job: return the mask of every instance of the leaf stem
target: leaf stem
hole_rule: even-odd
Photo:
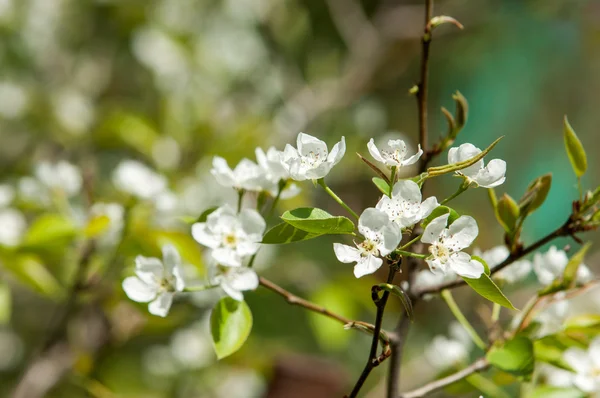
[[[414,253],[398,249],[394,251],[394,252],[400,255],[417,258],[424,259],[428,257],[428,255],[424,254],[422,254]]]
[[[238,189],[238,196],[237,209],[237,213],[240,213],[242,206],[243,199],[245,192],[245,190],[243,189]]]
[[[317,182],[335,201],[339,204],[350,214],[357,220],[359,219],[359,216],[338,196],[329,188],[325,182],[324,178],[321,178],[317,180]]]
[[[267,214],[267,217],[273,216],[272,215],[281,197],[281,194],[288,184],[288,181],[282,179],[279,183],[278,190],[276,195]]]
[[[420,234],[408,242],[404,245],[400,247],[400,250],[403,250],[409,247],[413,244],[417,242],[422,236],[422,234]]]
[[[470,185],[464,181],[459,187],[456,192],[455,192],[451,195],[443,200],[440,204],[440,205],[444,205],[451,200],[457,197],[468,189]]]
[[[390,196],[393,189],[394,183],[395,185],[396,179],[397,168],[396,166],[392,166],[391,168],[390,181],[389,186],[390,184]]]
[[[500,310],[501,312],[501,307],[499,304],[495,303],[493,305],[491,320],[494,324],[495,323],[499,320]]]
[[[186,286],[183,291],[184,292],[189,293],[194,292],[198,292],[215,288],[219,287],[221,285],[201,285],[197,286]]]
[[[480,348],[485,351],[486,345],[474,329],[462,312],[453,298],[452,293],[448,290],[444,290],[441,292],[441,296],[446,303],[453,314],[457,320],[464,328],[470,336],[474,343]]]

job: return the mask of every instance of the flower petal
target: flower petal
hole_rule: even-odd
[[[123,280],[122,287],[127,296],[132,300],[138,302],[148,302],[152,300],[156,297],[157,291],[157,287],[152,285],[148,285],[138,278],[136,277],[128,277]]]
[[[384,163],[386,163],[386,161],[381,154],[379,150],[375,144],[373,138],[371,138],[367,145],[368,150],[372,157],[377,161]]]
[[[499,159],[492,159],[485,168],[481,169],[473,179],[479,186],[486,188],[492,188],[501,185],[505,181],[506,165],[506,161]]]
[[[137,276],[143,281],[148,284],[155,284],[159,280],[163,278],[165,270],[162,262],[159,258],[145,257],[140,255],[135,258],[136,267],[135,271]]]
[[[212,256],[217,262],[219,264],[226,266],[234,267],[238,267],[242,265],[242,259],[234,249],[226,248],[219,248],[212,250]]]
[[[205,246],[213,249],[218,247],[221,243],[219,239],[209,231],[207,223],[194,223],[191,229],[192,237],[199,243]]]
[[[359,261],[361,257],[360,252],[357,248],[342,244],[338,243],[333,243],[335,254],[338,260],[343,263],[351,263]]]
[[[396,223],[391,222],[384,227],[381,231],[383,235],[383,240],[378,246],[379,251],[381,256],[385,256],[387,255],[397,248],[402,238],[402,234],[401,229]]]
[[[357,279],[365,275],[373,273],[379,269],[384,261],[380,258],[370,255],[367,256],[361,258],[359,262],[355,265],[354,270],[354,274]]]
[[[300,132],[297,138],[297,149],[300,156],[308,156],[311,152],[316,155],[322,156],[324,161],[327,156],[328,151],[325,142],[313,136]]]
[[[417,153],[401,162],[401,163],[402,166],[406,166],[411,165],[417,162],[423,153],[423,151],[421,148],[420,144],[419,143]]]
[[[440,236],[446,227],[449,216],[449,212],[443,215],[435,218],[426,226],[421,239],[421,242],[430,244],[438,241]]]
[[[439,206],[439,204],[436,197],[434,196],[433,196],[428,198],[422,202],[418,213],[418,217],[419,221],[427,217],[431,214],[433,210]]]
[[[401,199],[399,200],[420,204],[422,197],[421,191],[417,183],[413,181],[409,180],[400,180],[394,184],[392,192],[392,198],[395,199]]]
[[[358,225],[358,229],[361,234],[367,238],[373,239],[373,231],[378,231],[390,223],[388,215],[384,212],[378,209],[374,208],[366,208],[363,212],[359,218]]]
[[[455,252],[459,251],[471,245],[472,243],[478,235],[478,227],[475,219],[469,216],[461,216],[449,226],[449,235],[444,241],[444,245],[445,245]]]
[[[262,216],[254,209],[243,209],[238,216],[242,227],[245,233],[251,236],[254,235],[258,237],[258,241],[261,238],[266,228],[266,223]]]
[[[458,252],[451,255],[448,263],[451,269],[459,275],[464,277],[476,279],[480,278],[484,272],[484,268],[483,264],[476,260],[472,260],[470,256],[466,253],[462,252]]]
[[[167,244],[162,247],[163,258],[163,262],[165,270],[170,274],[172,274],[175,268],[181,265],[182,261],[179,253],[175,247],[171,244]]]
[[[213,158],[211,173],[214,176],[218,183],[224,186],[229,187],[236,185],[236,183],[233,172],[224,158],[217,156]]]
[[[172,303],[173,299],[173,293],[167,292],[163,292],[153,301],[149,304],[148,309],[151,314],[158,316],[165,317],[168,313]]]
[[[585,350],[575,347],[573,347],[566,350],[563,355],[563,358],[567,363],[570,367],[578,373],[585,373],[589,372],[592,368],[592,363],[588,354]]]
[[[445,275],[447,271],[447,269],[446,264],[442,263],[439,259],[427,259],[425,260],[429,267],[431,272],[437,275]]]
[[[336,165],[343,157],[345,153],[346,149],[345,137],[343,136],[342,136],[340,141],[334,145],[332,149],[327,158],[327,162],[331,164],[331,167]]]
[[[259,279],[255,271],[249,268],[241,268],[239,269],[233,269],[231,273],[228,277],[228,284],[236,290],[240,291],[253,290],[257,288],[259,284]]]
[[[220,286],[226,294],[232,298],[237,301],[243,301],[244,297],[242,292],[232,287],[229,282],[225,281],[223,281]]]

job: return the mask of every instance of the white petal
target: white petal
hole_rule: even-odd
[[[303,133],[299,133],[297,140],[297,148],[298,152],[301,156],[305,156],[312,152],[316,154],[326,157],[328,152],[325,142],[320,140],[313,136]]]
[[[192,237],[199,243],[210,248],[216,248],[222,243],[219,239],[208,230],[207,223],[194,223],[191,229]]]
[[[238,290],[234,289],[229,283],[224,281],[220,285],[224,292],[229,296],[235,300],[239,301],[243,301],[243,293]]]
[[[246,241],[242,241],[237,244],[236,250],[238,255],[242,257],[245,257],[253,255],[259,250],[260,246],[260,244],[255,242]]]
[[[589,346],[588,351],[589,356],[592,360],[596,369],[600,368],[600,337],[595,337],[592,341]]]
[[[182,291],[185,287],[185,282],[182,276],[181,266],[177,266],[173,268],[172,273],[172,274],[175,279],[175,285],[174,287],[176,291]]]
[[[296,196],[301,192],[301,188],[296,184],[294,183],[290,183],[281,193],[280,198],[283,200],[292,198]],[[276,192],[273,194],[276,195]]]
[[[454,253],[450,256],[448,264],[453,271],[460,275],[464,277],[476,279],[480,278],[484,271],[483,264],[475,260],[472,260],[470,256],[466,253],[462,252]]]
[[[506,165],[506,161],[499,159],[492,159],[485,168],[481,169],[473,179],[479,186],[486,188],[492,188],[501,185],[505,181]]]
[[[372,157],[377,161],[384,163],[386,163],[386,161],[382,156],[379,150],[375,144],[373,138],[371,138],[367,145],[368,150]]]
[[[373,273],[379,269],[384,261],[380,258],[370,255],[367,256],[361,258],[359,262],[355,265],[354,270],[354,274],[357,279],[365,275]]]
[[[418,149],[417,153],[407,159],[403,160],[401,165],[404,166],[412,165],[413,164],[417,162],[423,153],[423,150],[422,150],[420,145],[418,145]]]
[[[266,228],[266,223],[262,216],[254,209],[244,209],[239,213],[239,218],[243,229],[246,234],[251,235],[256,235],[261,238]]]
[[[314,180],[318,179],[323,178],[329,173],[333,165],[333,164],[328,162],[324,162],[315,168],[308,168],[305,173],[306,178]]]
[[[578,283],[583,284],[589,282],[593,279],[594,275],[593,274],[588,267],[584,264],[580,264],[577,271],[576,279]]]
[[[251,269],[247,268],[243,268],[239,269],[234,269],[233,272],[229,278],[229,285],[236,290],[240,291],[253,290],[257,288],[259,284],[259,279],[255,271]]]
[[[359,218],[358,225],[359,232],[364,236],[368,238],[372,235],[372,231],[377,231],[390,223],[388,215],[384,212],[375,208],[366,208],[363,212]]]
[[[335,144],[332,149],[327,158],[327,162],[332,164],[331,165],[331,166],[335,166],[341,160],[344,155],[346,150],[345,138],[346,137],[342,136],[341,141]]]
[[[242,265],[242,259],[235,250],[228,248],[217,248],[212,251],[212,256],[217,262],[217,263],[225,266],[238,267]]]
[[[165,269],[161,260],[157,258],[152,258],[141,256],[137,256],[135,260],[136,266],[136,275],[143,281],[148,284],[153,284],[164,277],[164,273]]]
[[[452,249],[452,251],[459,251],[471,245],[471,244],[478,235],[478,227],[475,219],[469,216],[461,216],[449,226],[449,234],[448,238],[444,239],[444,244]]]
[[[392,192],[392,198],[394,199],[398,198],[413,203],[420,204],[422,198],[421,191],[418,185],[414,181],[408,180],[400,180],[394,184]]]
[[[167,244],[162,247],[163,258],[163,262],[164,266],[168,273],[172,274],[174,268],[178,267],[182,263],[181,258],[179,253],[175,247],[171,244]]]
[[[289,170],[289,161],[290,163],[293,159],[297,159],[299,158],[299,154],[296,148],[288,144],[286,144],[286,145],[283,152],[282,159],[283,163],[288,165],[287,166],[288,170]]]
[[[456,163],[468,160],[481,153],[480,149],[469,143],[461,144],[456,151],[449,150],[449,163]],[[483,159],[481,159],[474,164],[464,169],[460,170],[460,172],[467,176],[471,177],[476,175],[483,167]]]
[[[592,368],[592,363],[589,356],[587,352],[579,348],[573,347],[566,350],[563,355],[564,359],[570,367],[578,373],[585,373],[589,372]]]
[[[429,216],[433,210],[439,206],[438,202],[436,197],[432,196],[423,201],[421,204],[418,215],[419,221]]]
[[[151,314],[158,316],[165,317],[168,313],[172,303],[173,297],[173,293],[163,292],[153,301],[149,304],[148,309]]]
[[[132,300],[138,302],[148,302],[152,300],[156,297],[157,291],[156,286],[146,284],[143,281],[136,277],[128,277],[123,280],[122,287],[127,296]]]
[[[445,214],[435,218],[427,225],[423,233],[421,240],[423,243],[427,243],[431,244],[437,241],[445,228],[449,217],[449,213]]]
[[[391,222],[382,229],[383,241],[378,247],[381,256],[385,256],[387,255],[397,248],[402,238],[402,234],[401,229],[397,224]]]
[[[431,272],[437,275],[442,275],[446,274],[447,270],[446,264],[441,263],[438,259],[427,259],[425,260],[429,267]]]
[[[227,187],[231,187],[236,185],[236,183],[233,172],[224,158],[217,156],[216,155],[213,159],[211,172],[219,184]]]
[[[585,392],[590,393],[596,391],[597,387],[596,382],[593,376],[586,374],[577,374],[573,381],[576,387]]]
[[[361,257],[360,252],[357,248],[342,244],[338,243],[333,243],[335,254],[338,260],[343,263],[351,263],[359,261]]]

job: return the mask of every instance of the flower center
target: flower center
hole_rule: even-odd
[[[312,168],[315,168],[322,164],[326,159],[327,158],[327,154],[326,153],[322,153],[319,151],[311,151],[306,155],[301,157],[301,162],[304,166],[308,166]]]
[[[429,250],[433,257],[439,260],[440,260],[440,262],[444,264],[445,263],[449,260],[450,256],[450,250],[440,242],[435,242],[435,243],[429,246]]]
[[[358,249],[360,250],[361,254],[361,256],[365,257],[369,255],[378,256],[379,256],[379,251],[377,247],[377,242],[373,241],[374,240],[367,239],[358,245]]]
[[[174,277],[170,276],[172,277],[164,277],[160,279],[158,284],[159,286],[159,290],[163,292],[173,292],[175,291],[174,284]]]
[[[232,233],[224,235],[223,240],[223,242],[224,246],[231,247],[235,247],[237,243],[237,237]]]

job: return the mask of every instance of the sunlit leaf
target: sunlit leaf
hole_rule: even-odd
[[[587,159],[584,147],[569,123],[566,115],[564,118],[564,140],[566,151],[573,169],[578,178],[582,176],[587,170]]]
[[[513,339],[494,346],[489,350],[486,356],[490,364],[506,372],[519,376],[529,376],[533,372],[535,362],[533,344],[531,340],[522,336],[518,336]]]
[[[321,209],[315,208],[299,208],[285,212],[281,217],[285,222],[301,230],[312,233],[319,234],[349,234],[353,233],[355,227],[352,221],[345,217],[341,216],[333,216]]]
[[[242,347],[249,335],[252,328],[252,315],[250,310],[246,303],[235,300],[229,297],[224,297],[214,306],[210,319],[212,340],[218,359],[224,358],[234,353]]]
[[[485,298],[493,302],[510,309],[516,309],[500,289],[485,272],[477,279],[462,277],[468,285],[480,295]],[[472,257],[474,260],[479,261],[477,257]]]
[[[267,244],[283,244],[295,242],[312,239],[324,235],[320,234],[312,233],[300,230],[289,224],[284,222],[277,225],[270,229],[263,237],[262,243]]]

